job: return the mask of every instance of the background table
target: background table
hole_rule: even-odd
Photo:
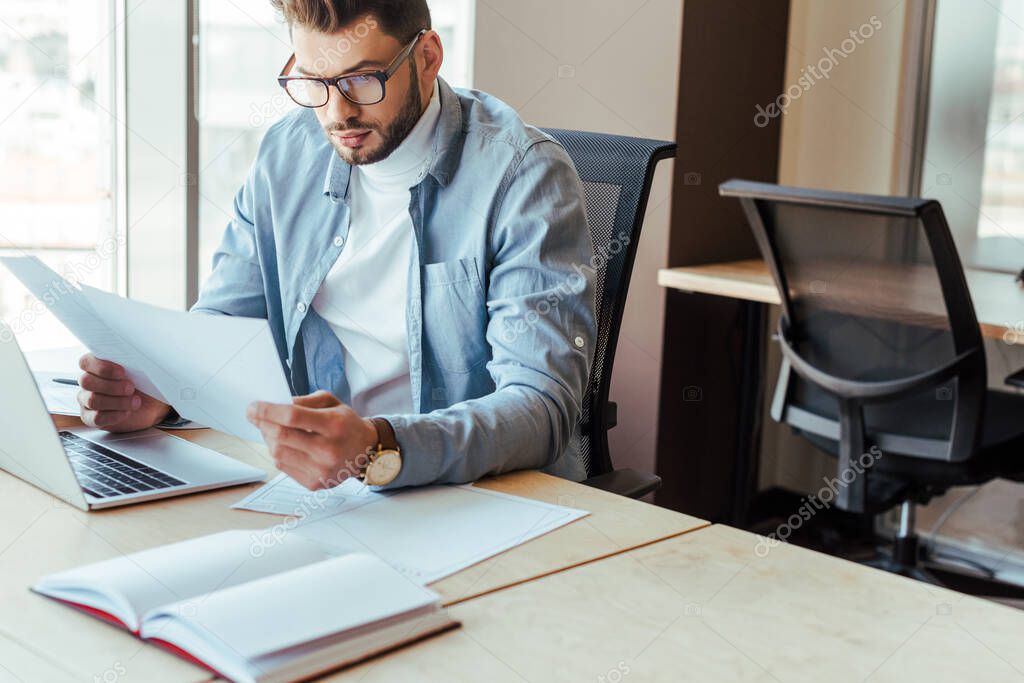
[[[749,260],[676,268],[661,269],[658,274],[659,285],[683,291],[711,294],[760,303],[778,305],[780,301],[777,289],[763,260]],[[1013,275],[972,269],[966,269],[965,273],[983,335],[990,338],[1001,339],[1009,333],[1018,335],[1020,343],[1024,343],[1024,289],[1015,283]],[[941,299],[926,301],[922,307],[931,312],[940,309]]]
[[[740,436],[733,454],[734,467],[708,484],[715,493],[728,484],[731,495],[730,514],[714,521],[724,521],[741,528],[750,524],[750,512],[756,495],[760,448],[758,425],[764,410],[762,399],[767,385],[764,370],[766,355],[765,334],[767,317],[766,306],[781,303],[774,282],[763,259],[747,260],[662,269],[657,273],[660,286],[683,292],[729,297],[744,302],[744,327],[739,350],[741,391],[734,431]],[[965,273],[982,333],[985,337],[1002,340],[1012,344],[1024,344],[1024,289],[1015,283],[1013,274],[967,269]],[[824,276],[823,282],[839,289],[835,304],[851,311],[869,315],[872,309],[882,317],[890,310],[906,303],[921,317],[924,324],[944,309],[941,297],[928,276],[921,276],[911,287],[898,278],[887,277],[884,269],[875,273],[877,286],[865,289],[839,278]],[[682,387],[668,387],[678,392]]]

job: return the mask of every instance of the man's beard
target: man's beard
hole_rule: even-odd
[[[423,110],[415,62],[411,60],[411,80],[409,92],[403,105],[397,116],[383,132],[378,125],[349,118],[343,125],[336,124],[326,130],[328,136],[340,157],[351,165],[363,165],[376,163],[388,157],[399,147],[421,118]],[[346,148],[330,134],[334,131],[359,129],[372,130],[381,134],[382,142],[377,148],[370,150]]]

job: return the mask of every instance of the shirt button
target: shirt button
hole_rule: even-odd
[[[336,236],[333,241],[334,246],[338,248],[342,247],[344,243],[344,238],[340,236]]]
[[[579,348],[583,348],[585,344],[585,340],[580,336],[576,336],[574,340],[574,342],[575,346]]]
[[[296,307],[299,313],[305,313],[307,309],[307,305],[303,302],[299,302]]]

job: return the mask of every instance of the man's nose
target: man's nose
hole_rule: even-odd
[[[329,99],[326,105],[328,116],[332,121],[342,122],[353,118],[357,118],[360,112],[359,106],[353,103],[343,96],[336,86],[332,86],[328,88],[329,94]]]

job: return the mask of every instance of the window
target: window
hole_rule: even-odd
[[[198,89],[199,153],[199,278],[201,283],[209,275],[213,254],[232,215],[234,195],[244,182],[260,141],[267,128],[295,106],[277,84],[276,77],[291,51],[287,28],[278,22],[270,3],[265,1],[241,3],[207,0],[200,3],[200,47]]]
[[[1007,15],[1007,11],[1014,12],[1019,20],[1024,12],[1024,2],[1016,0],[1005,3],[1008,8],[999,14],[993,73],[992,97],[990,103],[986,134],[986,147],[982,181],[981,219],[978,224],[979,260],[994,263],[996,254],[1004,250],[1024,257],[1024,151],[1024,123],[1018,120],[1024,113],[1024,29]],[[1019,258],[1009,266],[1014,269],[1024,268],[1024,258]]]
[[[965,265],[1014,272],[1024,268],[1024,0],[979,3],[972,0],[939,0],[935,22],[927,139],[924,157],[921,194],[941,200]]]
[[[434,28],[441,37],[446,53],[441,75],[448,83],[455,87],[471,88],[473,81],[473,48],[475,17],[475,0],[429,0]]]
[[[277,85],[276,76],[291,51],[287,28],[280,23],[268,2],[241,3],[206,0],[200,6],[199,110],[197,114],[199,121],[199,278],[202,283],[210,273],[212,257],[232,212],[232,200],[243,183],[265,130],[295,106]],[[446,53],[442,75],[451,85],[469,87],[472,76],[472,38],[474,0],[429,0],[435,28],[441,36]]]
[[[0,254],[34,254],[72,279],[164,306],[183,307],[191,288],[208,276],[213,252],[231,215],[234,195],[244,180],[266,128],[294,107],[274,79],[291,49],[287,32],[267,1],[201,0],[198,4],[198,65],[190,79],[183,68],[190,45],[186,5],[140,0],[2,0],[0,14],[0,179]],[[5,269],[0,268],[0,316],[15,330],[24,349],[71,346],[75,338],[37,304]],[[442,76],[454,85],[469,87],[472,79],[472,40],[475,0],[429,0],[447,52]],[[194,93],[195,130],[181,104]],[[192,220],[189,207],[197,207],[198,221]]]
[[[113,198],[116,136],[113,76],[112,3],[107,0],[4,0],[0,8],[0,187],[0,252],[4,255],[35,255],[69,278],[112,291],[119,286],[119,250]],[[0,316],[11,326],[25,350],[73,346],[78,343],[4,268],[0,268]]]

